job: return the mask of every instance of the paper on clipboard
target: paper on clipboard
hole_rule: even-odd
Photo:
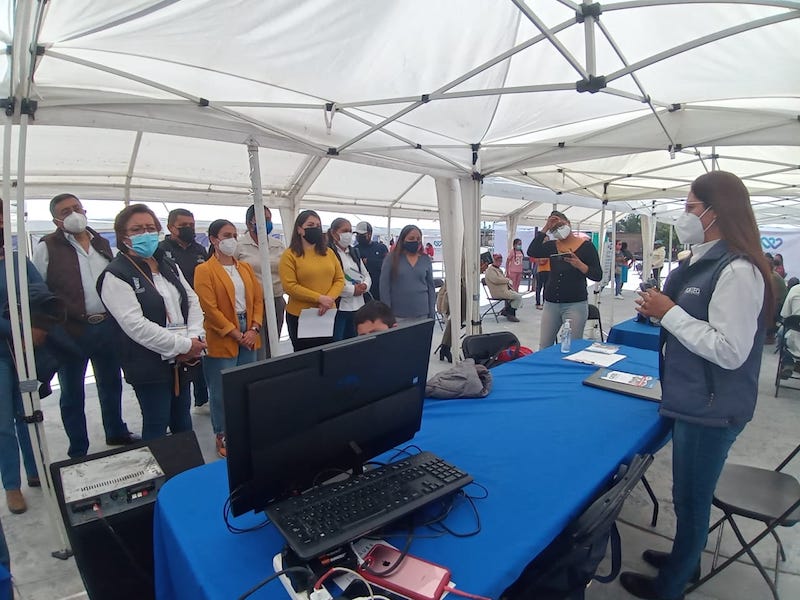
[[[564,359],[585,364],[607,367],[625,358],[625,356],[620,354],[604,354],[596,352],[589,352],[586,349],[564,357]]]
[[[320,316],[318,308],[308,308],[302,310],[299,317],[298,332],[298,338],[309,338],[332,337],[334,329],[334,322],[337,311],[336,309],[330,309]]]

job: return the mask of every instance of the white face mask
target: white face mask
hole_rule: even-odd
[[[341,247],[346,248],[352,244],[353,240],[353,236],[352,232],[343,232],[339,234],[339,242],[338,242]]]
[[[83,213],[73,212],[62,220],[64,230],[70,233],[75,234],[82,233],[87,228],[87,218]]]
[[[221,239],[218,245],[218,248],[221,253],[227,256],[234,256],[237,248],[237,240],[234,238]]]
[[[715,220],[704,229],[700,218],[711,208],[707,207],[700,216],[691,213],[685,212],[679,216],[675,224],[675,230],[681,244],[687,244],[691,245],[705,242],[705,232],[715,221]]]
[[[557,228],[553,232],[553,236],[558,240],[564,240],[570,235],[571,231],[571,227],[567,224],[563,224]]]

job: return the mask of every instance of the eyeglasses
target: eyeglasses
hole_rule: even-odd
[[[155,225],[148,225],[146,226],[138,226],[128,229],[128,235],[138,235],[144,233],[156,233],[159,231]]]

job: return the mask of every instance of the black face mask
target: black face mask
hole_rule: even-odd
[[[178,238],[182,241],[187,243],[193,242],[195,238],[195,228],[190,226],[186,226],[178,228]]]
[[[322,238],[323,232],[321,227],[313,227],[311,228],[306,228],[303,230],[305,239],[308,243],[316,245]]]
[[[417,253],[419,250],[420,242],[416,241],[405,241],[403,245],[404,250],[408,253]]]
[[[0,248],[3,248],[4,246],[4,232],[3,228],[0,228]]]
[[[360,245],[365,245],[369,243],[368,240],[368,235],[366,234],[356,234],[357,242]]]

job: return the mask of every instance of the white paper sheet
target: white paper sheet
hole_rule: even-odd
[[[596,352],[590,352],[586,350],[583,350],[564,357],[564,359],[576,362],[604,367],[607,367],[625,358],[625,356],[620,354],[604,354]]]
[[[336,309],[329,309],[325,314],[320,316],[317,308],[308,308],[302,310],[299,317],[298,334],[298,338],[333,337],[334,322],[337,311]]]

